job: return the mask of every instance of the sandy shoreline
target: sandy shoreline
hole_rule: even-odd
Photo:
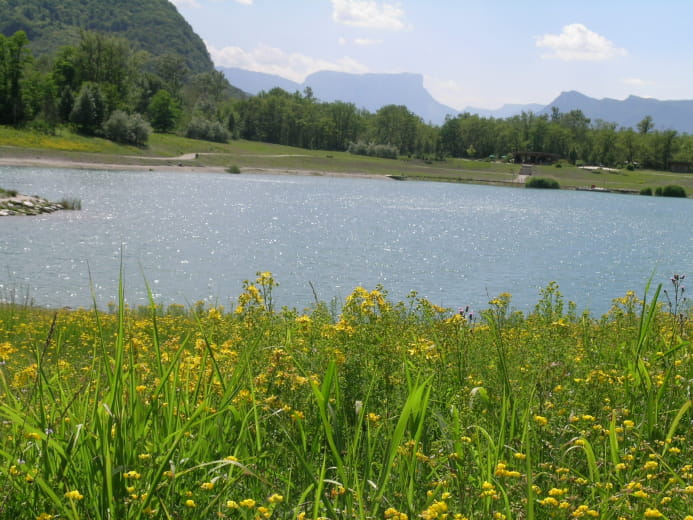
[[[177,164],[156,164],[116,163],[78,161],[61,158],[4,156],[0,157],[0,166],[38,167],[43,168],[87,169],[104,170],[147,171],[182,172],[215,173],[227,173],[225,167],[185,164],[180,161],[189,161],[192,157],[187,154],[180,157],[146,157],[147,160],[158,160],[170,162],[177,162]],[[392,180],[385,175],[362,172],[344,172],[291,169],[249,167],[240,169],[242,173],[284,175],[320,176],[339,177],[366,178]]]

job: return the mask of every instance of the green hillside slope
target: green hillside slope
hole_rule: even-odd
[[[213,71],[213,64],[202,40],[168,0],[6,0],[0,0],[0,33],[9,36],[20,30],[24,30],[29,38],[34,55],[49,54],[64,45],[73,45],[79,42],[81,30],[85,30],[112,33],[125,38],[137,49],[143,49],[155,55],[170,53],[181,55],[193,73]]]

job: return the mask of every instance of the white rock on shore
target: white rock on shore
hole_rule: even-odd
[[[17,195],[12,197],[0,197],[0,216],[36,215],[46,213],[51,213],[65,208],[61,204],[52,202],[42,198],[34,196]]]

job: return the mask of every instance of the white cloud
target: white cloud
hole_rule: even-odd
[[[355,44],[361,46],[369,46],[378,45],[382,44],[383,40],[378,40],[363,38],[356,38],[354,41]]]
[[[602,36],[590,30],[582,24],[576,23],[564,26],[561,34],[546,34],[536,39],[536,47],[550,49],[551,53],[541,57],[547,58],[556,58],[566,61],[580,60],[585,61],[601,61],[628,54],[625,49],[617,48],[613,42]]]
[[[463,81],[424,75],[424,87],[433,97],[437,101],[460,112],[470,107],[482,109],[497,109],[506,104],[527,104],[526,93],[515,89],[511,95],[504,87],[497,88],[486,83]],[[533,92],[529,95],[533,96],[537,94]],[[493,81],[496,87],[498,82]]]
[[[652,83],[653,82],[646,81],[639,78],[624,78],[620,81],[623,83],[630,86],[640,87],[648,85]]]
[[[248,51],[238,47],[226,47],[218,49],[208,44],[206,45],[214,62],[217,66],[242,68],[248,70],[278,75],[296,82],[303,82],[306,76],[317,71],[328,70],[355,73],[368,73],[368,67],[346,56],[336,61],[331,61],[315,58],[297,53],[288,53],[280,49],[262,45]]]
[[[481,106],[484,104],[484,100],[476,96],[457,82],[453,80],[436,78],[431,76],[424,76],[424,87],[437,101],[459,111],[470,105]]]
[[[404,22],[405,12],[398,4],[390,3],[382,3],[380,6],[377,1],[369,0],[332,0],[333,8],[333,20],[339,23],[352,26],[376,29],[402,30],[406,27]]]
[[[200,4],[195,0],[169,0],[177,7],[187,6],[190,7],[196,7],[194,8],[200,7]]]
[[[179,7],[184,6],[197,8],[200,7],[200,3],[196,0],[170,0],[175,6]],[[233,0],[237,3],[244,5],[253,5],[254,0]]]

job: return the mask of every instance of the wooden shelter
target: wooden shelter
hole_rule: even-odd
[[[531,164],[548,165],[552,164],[560,159],[559,155],[550,153],[542,152],[521,151],[513,153],[514,162],[518,164]]]
[[[692,169],[691,162],[687,161],[669,161],[669,168],[671,172],[680,173],[691,173]]]

